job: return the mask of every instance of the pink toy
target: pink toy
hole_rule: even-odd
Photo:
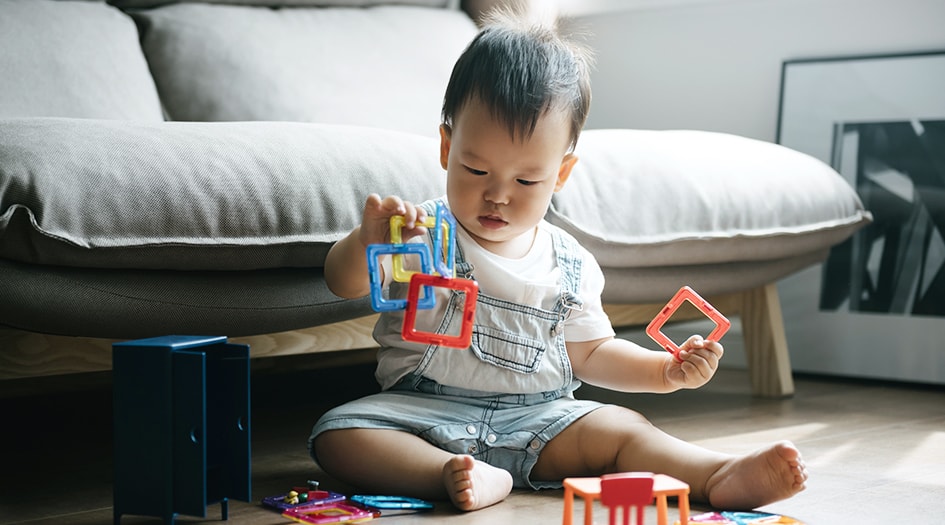
[[[471,342],[473,322],[478,294],[478,285],[474,280],[448,278],[432,275],[416,273],[410,278],[407,300],[407,306],[403,323],[402,334],[403,340],[457,348],[468,348]],[[460,333],[454,336],[417,330],[415,326],[421,287],[432,287],[437,286],[461,291],[465,293],[465,303],[463,311]]]
[[[643,525],[644,507],[650,504],[654,498],[653,493],[654,477],[652,473],[630,472],[606,475],[601,477],[601,503],[609,509],[609,525],[616,525],[616,519],[620,509],[622,509],[624,525],[630,525],[631,508],[636,510],[636,525]]]
[[[720,313],[709,303],[700,296],[691,288],[687,286],[683,286],[649,324],[646,329],[646,333],[658,344],[673,355],[677,361],[682,361],[678,356],[680,349],[669,337],[662,333],[661,328],[672,316],[675,311],[682,305],[684,301],[688,301],[716,324],[715,329],[705,338],[708,340],[719,341],[731,326],[731,322]]]
[[[689,524],[694,525],[698,524],[715,525],[804,525],[804,523],[789,517],[780,515],[756,512],[726,512],[712,512],[696,515],[691,517]]]
[[[319,524],[334,523],[352,523],[370,520],[380,516],[380,512],[375,512],[343,503],[335,502],[311,507],[287,509],[282,516],[301,523]]]

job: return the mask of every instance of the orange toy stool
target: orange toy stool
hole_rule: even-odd
[[[668,525],[668,513],[667,496],[674,496],[678,498],[679,514],[679,525],[688,525],[689,515],[689,502],[688,497],[690,488],[688,484],[664,474],[654,474],[652,491],[657,503],[657,525]],[[573,525],[574,496],[577,495],[584,499],[584,525],[593,525],[593,501],[601,498],[601,477],[589,477],[587,478],[567,478],[563,481],[564,489],[564,506],[563,525]]]

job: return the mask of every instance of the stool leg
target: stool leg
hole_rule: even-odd
[[[593,498],[587,497],[584,498],[585,508],[585,512],[584,525],[593,525]]]
[[[689,521],[689,510],[690,512],[688,494],[683,493],[679,495],[678,500],[679,511],[680,525],[688,525]]]
[[[665,494],[661,494],[656,497],[657,503],[657,525],[667,525],[668,519],[668,511],[667,498]]]
[[[564,511],[562,525],[572,525],[573,517],[573,506],[574,494],[573,489],[569,486],[565,484],[564,491]]]

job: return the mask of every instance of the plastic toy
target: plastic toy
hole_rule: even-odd
[[[697,525],[701,524],[724,525],[804,525],[804,523],[789,517],[774,514],[754,512],[710,512],[690,517],[689,524]]]
[[[386,515],[386,511],[390,510],[399,511],[403,510],[410,511],[424,511],[431,510],[435,507],[432,503],[415,498],[400,496],[368,495],[355,495],[350,498],[351,501],[370,509],[375,509],[381,511],[382,515]]]
[[[615,525],[618,514],[622,508],[624,525],[629,525],[632,508],[636,510],[636,525],[643,525],[644,507],[650,504],[653,500],[653,490],[654,478],[652,473],[633,472],[607,475],[601,477],[601,503],[609,509],[609,525]]]
[[[456,235],[456,226],[455,217],[438,201],[436,215],[436,225],[442,225],[443,230],[443,234],[435,236],[433,246],[434,264],[441,277],[450,278],[455,277],[455,269],[454,265],[455,259]],[[446,242],[446,246],[444,246],[444,238]]]
[[[454,271],[453,263],[455,256],[455,249],[456,243],[455,236],[456,226],[455,219],[449,211],[441,204],[437,203],[436,216],[428,216],[420,225],[429,228],[439,227],[440,233],[434,237],[433,248],[434,266],[441,277],[454,277]],[[404,256],[397,254],[392,258],[393,280],[400,282],[409,282],[410,278],[415,272],[406,270]],[[405,220],[403,216],[392,216],[389,223],[391,244],[403,244],[402,230]],[[423,273],[433,273],[427,269],[423,269]]]
[[[286,493],[267,497],[262,500],[262,505],[281,511],[283,516],[304,523],[349,523],[368,520],[380,515],[428,511],[434,508],[434,504],[420,499],[402,496],[372,495],[354,495],[350,499],[341,493],[319,489],[319,481],[308,480],[306,486],[296,486]]]
[[[396,244],[372,244],[367,247],[367,257],[370,279],[372,308],[379,312],[401,310],[407,307],[408,300],[400,299],[384,299],[382,288],[381,276],[377,262],[379,255],[390,254],[397,254],[401,257],[405,254],[414,254],[420,256],[421,269],[426,275],[432,272],[432,265],[430,251],[426,245],[414,243],[408,244],[398,243]],[[424,298],[417,298],[417,308],[428,309],[435,307],[435,298],[430,287],[424,287]]]
[[[675,312],[685,301],[689,302],[717,325],[706,338],[708,340],[719,341],[731,326],[730,321],[721,314],[709,303],[688,286],[683,286],[649,324],[646,329],[646,333],[658,344],[673,355],[677,361],[681,361],[678,355],[681,348],[661,331],[662,326],[670,319]]]
[[[668,525],[668,506],[667,497],[672,496],[678,497],[679,523],[684,524],[689,523],[689,501],[688,496],[691,488],[686,483],[664,474],[653,474],[652,496],[656,499],[657,515],[657,525]],[[601,498],[602,490],[602,477],[587,477],[585,478],[567,478],[563,480],[564,492],[564,500],[563,525],[572,525],[573,521],[574,499],[575,495],[580,496],[584,501],[584,525],[593,525],[593,500]]]
[[[343,502],[346,498],[344,495],[336,492],[320,490],[309,490],[299,487],[297,487],[288,493],[283,495],[270,496],[263,499],[262,504],[268,507],[282,511],[294,508],[302,508],[330,503]],[[294,503],[285,500],[294,492],[298,501]]]
[[[369,272],[371,303],[374,310],[380,312],[405,310],[402,337],[407,341],[459,348],[467,348],[471,342],[473,321],[479,285],[473,280],[455,278],[456,220],[442,203],[437,203],[435,216],[429,217],[419,224],[428,228],[435,228],[438,232],[434,237],[432,250],[424,243],[403,243],[404,216],[394,216],[389,219],[391,244],[372,244],[367,247],[367,260]],[[446,288],[465,292],[465,300],[459,335],[438,334],[415,329],[417,309],[431,309],[435,307],[434,287]],[[396,281],[409,283],[407,299],[384,299],[381,274],[378,264],[378,256],[392,254],[392,278]],[[420,271],[406,271],[404,254],[420,256]]]
[[[367,521],[380,516],[380,512],[368,510],[344,503],[336,502],[318,505],[301,507],[289,509],[282,513],[282,516],[301,523],[319,524],[334,523],[353,523]]]
[[[422,274],[416,274],[411,279],[408,292],[407,305],[402,328],[403,340],[459,348],[467,348],[471,341],[473,322],[478,294],[478,284],[474,281],[466,279],[454,279]],[[452,289],[461,291],[465,293],[465,302],[459,335],[438,334],[431,332],[420,331],[415,328],[419,293],[421,286],[426,287],[427,285]]]
[[[130,341],[117,342],[112,345],[112,374],[114,459],[113,524],[119,525],[124,514],[159,517],[165,524],[174,525],[179,514],[207,517],[208,504],[220,503],[221,520],[228,520],[229,500],[251,501],[251,448],[250,349],[248,345],[228,343],[225,336],[170,335]]]

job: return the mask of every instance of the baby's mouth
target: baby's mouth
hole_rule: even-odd
[[[493,230],[503,228],[509,223],[497,215],[484,215],[478,217],[478,221],[484,228]]]

